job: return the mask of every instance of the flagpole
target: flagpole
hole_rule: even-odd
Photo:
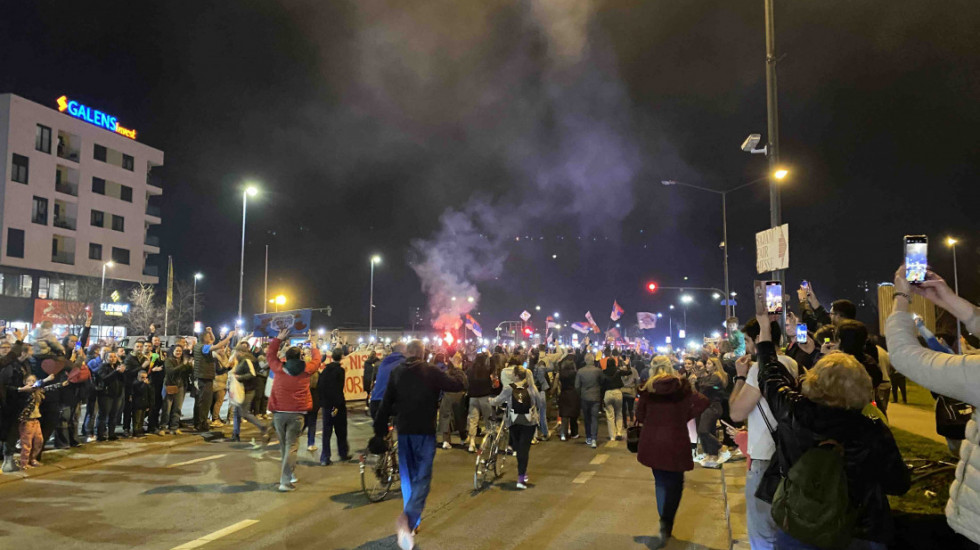
[[[166,298],[165,307],[164,336],[166,338],[168,334],[168,329],[169,311],[172,306],[173,280],[173,275],[172,256],[168,256],[168,277]]]

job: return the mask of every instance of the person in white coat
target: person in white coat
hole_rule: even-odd
[[[915,327],[909,309],[912,294],[919,294],[951,313],[973,334],[980,333],[980,308],[957,296],[941,277],[929,270],[925,282],[911,286],[905,278],[905,266],[901,266],[895,276],[895,307],[885,326],[891,363],[897,371],[932,391],[958,399],[975,407],[980,406],[980,355],[954,355],[936,352],[921,346],[916,337]],[[948,522],[952,529],[980,545],[980,433],[976,408],[973,417],[966,427],[966,436],[960,448],[960,459],[945,510]]]

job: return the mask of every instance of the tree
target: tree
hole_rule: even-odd
[[[77,282],[77,294],[75,300],[66,301],[61,303],[61,313],[74,334],[79,334],[87,319],[90,315],[95,316],[101,306],[99,302],[100,298],[101,284],[99,280],[87,277],[78,277]]]
[[[182,334],[187,335],[192,334],[193,329],[194,301],[194,286],[192,282],[174,281],[172,306],[168,318],[168,334],[178,335]],[[199,318],[204,306],[204,299],[200,290],[197,294],[196,307],[196,313]]]
[[[126,324],[132,334],[145,335],[149,333],[150,324],[161,324],[163,309],[155,300],[155,291],[153,285],[140,284],[130,291],[130,300],[131,304],[130,313],[126,320]]]

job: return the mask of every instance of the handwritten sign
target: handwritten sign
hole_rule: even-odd
[[[779,270],[787,269],[789,265],[789,252],[788,223],[783,225],[756,233],[757,259],[757,273],[761,274]]]
[[[357,350],[344,358],[340,363],[345,370],[345,380],[344,391],[346,400],[356,400],[367,399],[367,395],[365,391],[363,383],[364,369],[364,364],[370,355],[370,350]]]

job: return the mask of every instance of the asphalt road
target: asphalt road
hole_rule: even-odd
[[[370,504],[361,492],[357,463],[320,466],[306,449],[304,436],[296,492],[278,493],[279,451],[274,446],[258,458],[248,444],[219,441],[189,445],[0,485],[0,547],[21,549],[116,548],[174,549],[313,548],[395,549],[394,522],[402,507],[398,490],[381,503]],[[621,443],[601,440],[597,450],[586,447],[583,439],[563,443],[555,439],[532,447],[529,470],[532,487],[525,491],[515,489],[516,463],[512,458],[498,482],[479,492],[473,490],[473,456],[460,447],[438,451],[432,488],[416,543],[422,549],[595,548],[645,548],[657,545],[658,520],[652,476]],[[697,469],[687,475],[686,487],[670,548],[729,548],[729,536],[720,470]],[[354,449],[363,447],[370,433],[366,417],[352,411],[351,442]]]

